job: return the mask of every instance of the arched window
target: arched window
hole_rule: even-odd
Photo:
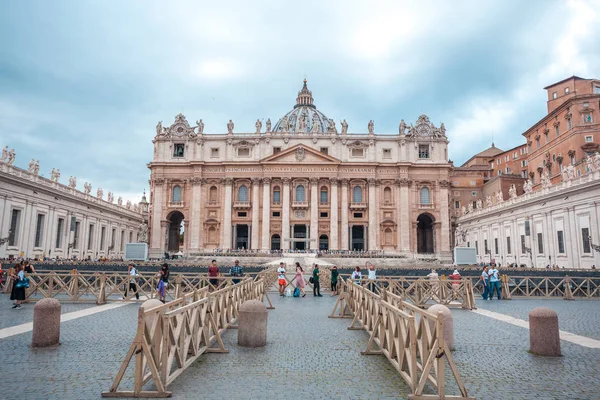
[[[426,187],[422,187],[420,193],[420,203],[423,204],[430,204],[430,192],[428,188]]]
[[[296,196],[295,201],[301,202],[305,201],[305,190],[304,186],[300,185],[296,187]]]
[[[247,186],[243,185],[241,185],[238,190],[238,201],[242,202],[246,202],[249,201],[248,198],[248,190]]]
[[[208,242],[211,243],[216,243],[217,239],[216,241],[217,234],[216,236],[216,229],[214,226],[210,226],[208,230]]]
[[[177,185],[173,187],[172,192],[172,202],[181,202],[181,187]]]
[[[353,189],[353,202],[356,203],[360,203],[363,201],[363,197],[362,188],[359,186],[355,186]]]
[[[327,203],[328,201],[328,191],[327,187],[323,186],[320,191],[320,203]]]
[[[384,243],[387,245],[392,245],[393,243],[393,233],[391,228],[386,228],[384,232]]]
[[[280,187],[278,186],[274,186],[273,191],[273,203],[280,203],[281,201],[281,194]]]
[[[216,202],[217,200],[217,188],[216,186],[212,186],[209,191],[209,201],[212,202]]]
[[[319,238],[319,250],[325,251],[328,250],[328,236],[326,235],[321,235]]]
[[[389,187],[385,187],[384,192],[384,202],[386,203],[390,203],[391,201],[391,188]]]

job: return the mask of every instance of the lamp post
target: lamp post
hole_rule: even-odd
[[[4,238],[0,238],[0,246],[4,245],[6,242],[7,244],[10,238],[10,235],[12,231],[10,230],[9,229],[8,236]]]

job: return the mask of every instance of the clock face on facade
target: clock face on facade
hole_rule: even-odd
[[[176,130],[175,130],[178,135],[183,135],[184,131],[185,131],[183,127],[181,126],[176,127]]]
[[[426,125],[422,124],[418,126],[417,127],[417,132],[419,136],[428,136],[429,134],[429,127]]]

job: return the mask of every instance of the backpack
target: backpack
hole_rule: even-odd
[[[309,279],[309,283],[314,284],[314,278],[311,276]]]
[[[300,288],[298,287],[296,287],[293,292],[293,297],[299,297],[300,295]]]

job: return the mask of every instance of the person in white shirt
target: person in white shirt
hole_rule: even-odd
[[[351,280],[352,278],[356,284],[359,285],[361,284],[361,280],[362,276],[360,267],[357,266],[353,272],[351,276]]]
[[[281,262],[279,268],[277,269],[278,275],[278,280],[280,296],[284,296],[285,287],[287,286],[287,281],[285,275],[286,271],[285,266],[283,262]]]
[[[496,268],[495,265],[494,267],[488,271],[490,286],[489,298],[492,300],[495,292],[497,291],[497,296],[498,300],[502,300],[501,293],[501,286],[499,278],[499,272]]]
[[[368,286],[369,290],[375,292],[376,282],[375,283],[376,277],[376,271],[375,266],[371,263],[369,263],[368,270],[368,278],[369,282]]]
[[[489,294],[490,294],[490,290],[488,268],[486,265],[483,270],[480,278],[484,286],[484,289],[482,294],[483,300],[488,300]]]
[[[136,278],[138,276],[139,276],[134,264],[133,263],[129,263],[128,267],[129,281],[128,290],[127,289],[125,292],[125,298],[127,298],[128,291],[129,290],[135,291],[136,299],[139,300],[139,293],[137,289]]]

